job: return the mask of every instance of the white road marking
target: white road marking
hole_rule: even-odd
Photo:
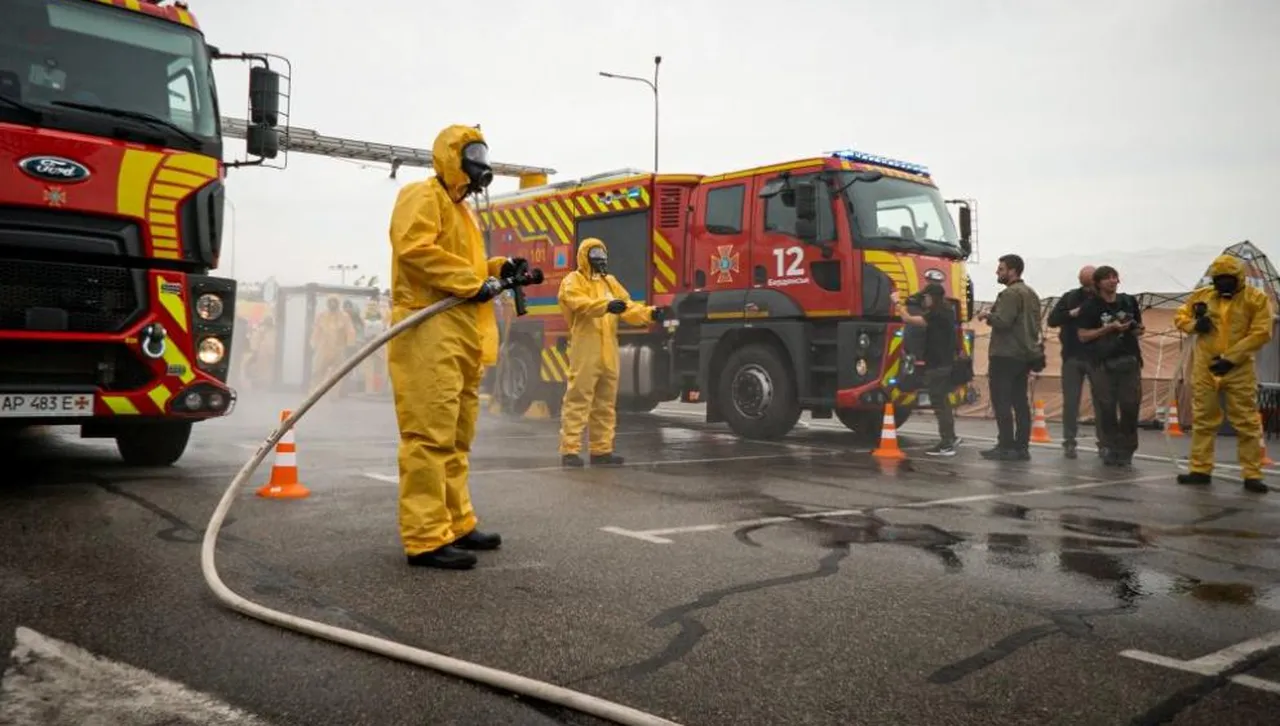
[[[24,627],[18,627],[9,665],[0,684],[0,723],[33,726],[79,726],[83,724],[138,724],[181,723],[193,726],[269,726],[268,722],[219,700],[147,671],[95,655],[74,645],[48,637]]]
[[[1217,676],[1257,656],[1280,650],[1280,629],[1259,637],[1244,641],[1200,657],[1186,661],[1140,650],[1127,650],[1120,652],[1120,656],[1151,664],[1206,676]],[[1280,683],[1244,674],[1229,676],[1229,680],[1239,685],[1280,694]]]
[[[1011,492],[996,492],[932,500],[865,507],[857,509],[824,510],[790,515],[738,521],[648,530],[631,530],[614,525],[598,528],[602,531],[657,544],[673,544],[668,535],[707,532],[740,527],[783,523],[799,519],[834,518],[853,516],[864,516],[871,512],[905,509],[925,508],[942,505],[971,503],[1044,494],[1059,493],[1164,479],[1166,475],[1151,475],[1118,480],[1091,481],[1086,483]]]
[[[658,461],[627,461],[622,464],[599,468],[604,470],[621,468],[674,466],[742,461],[791,458],[798,455],[818,457],[847,452],[839,450],[820,451],[809,454],[786,453],[759,455],[716,457],[689,459],[677,459]],[[585,471],[589,469],[571,469],[557,465],[555,466],[499,469],[473,469],[470,473],[471,478],[489,474],[533,473]],[[367,472],[362,475],[367,478],[390,483],[399,483],[398,475]]]

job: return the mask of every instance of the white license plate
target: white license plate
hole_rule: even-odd
[[[0,393],[0,418],[25,417],[88,417],[93,415],[94,405],[94,397],[90,394],[36,393]]]
[[[930,401],[929,394],[925,392],[920,392],[917,397],[918,405],[923,406],[930,406]]]

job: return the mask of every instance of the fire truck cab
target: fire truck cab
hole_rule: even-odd
[[[275,158],[280,148],[281,74],[269,68],[265,55],[226,55],[207,43],[186,3],[155,0],[4,0],[0,30],[0,427],[78,424],[84,437],[114,438],[124,460],[135,465],[168,465],[185,453],[193,423],[229,414],[236,398],[228,383],[237,281],[209,274],[219,266],[223,228],[226,167],[262,162],[223,162],[223,126],[211,63],[222,58],[263,62],[251,68],[246,151],[262,159]]]
[[[706,402],[708,422],[724,421],[743,438],[776,439],[789,433],[805,409],[818,418],[835,416],[849,428],[867,434],[878,433],[886,402],[892,401],[900,423],[917,407],[929,405],[923,386],[923,330],[906,328],[891,306],[891,292],[909,302],[928,282],[942,283],[962,322],[972,315],[972,286],[964,264],[972,249],[972,205],[961,201],[958,226],[926,167],[870,154],[852,151],[713,176],[648,174],[629,170],[497,196],[480,213],[490,232],[494,254],[525,256],[547,273],[544,286],[528,290],[530,315],[514,321],[506,342],[503,380],[495,381],[495,395],[517,413],[538,398],[556,410],[567,376],[568,341],[555,298],[561,278],[575,265],[577,243],[588,236],[602,239],[610,251],[610,270],[634,299],[672,310],[666,325],[621,330],[619,411],[646,411],[670,399]],[[957,351],[970,351],[972,342],[957,323]],[[951,399],[958,403],[966,392],[958,386]]]

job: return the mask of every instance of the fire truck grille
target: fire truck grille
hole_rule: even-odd
[[[0,330],[45,330],[53,332],[92,333],[119,332],[142,307],[140,287],[129,268],[5,259],[0,261]]]
[[[155,376],[142,360],[123,343],[95,342],[75,342],[50,345],[45,341],[15,340],[0,340],[0,388],[18,386],[33,388],[81,387],[96,386],[108,391],[125,391],[138,389],[149,383]]]

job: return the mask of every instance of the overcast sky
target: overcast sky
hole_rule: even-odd
[[[852,147],[929,165],[945,196],[977,198],[981,262],[973,272],[981,290],[995,291],[990,279],[997,255],[1014,250],[1031,259],[1157,249],[1216,248],[1248,238],[1275,256],[1280,198],[1280,2],[1269,0],[1004,1],[986,0],[796,0],[780,3],[697,0],[642,3],[382,0],[192,0],[191,5],[210,42],[228,51],[269,51],[293,61],[292,123],[333,135],[429,148],[438,130],[451,123],[482,124],[496,161],[553,167],[559,180],[620,167],[652,168],[653,94],[641,83],[600,78],[598,70],[649,77],[660,54],[660,170],[711,174]],[[386,168],[290,153],[287,169],[232,169],[228,194],[235,208],[235,277],[254,282],[272,274],[284,284],[340,279],[330,264],[354,264],[387,280],[389,211],[399,185],[427,174],[410,168],[391,181]],[[244,117],[247,66],[225,60],[216,65],[224,115]],[[516,180],[498,179],[494,191],[514,188]],[[230,142],[227,156],[242,156],[242,144]]]

